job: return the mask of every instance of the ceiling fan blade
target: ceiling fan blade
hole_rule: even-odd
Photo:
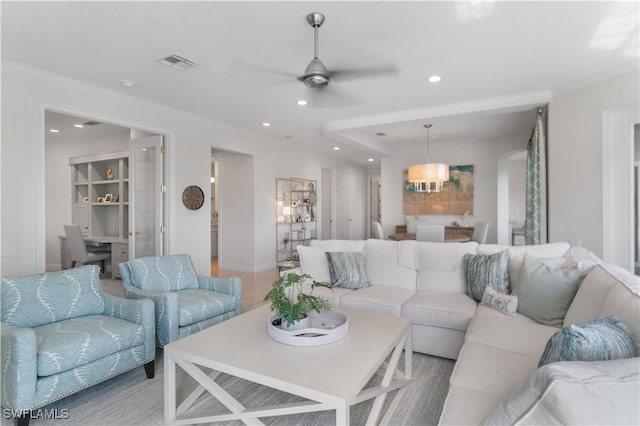
[[[239,86],[247,89],[254,90],[268,88],[285,84],[289,84],[298,77],[296,74],[262,65],[253,63],[239,62],[234,62],[229,65],[228,72],[231,80]]]
[[[381,65],[364,66],[352,69],[336,69],[328,71],[330,79],[338,82],[358,79],[373,78],[388,76],[390,77],[398,74],[399,70],[397,66],[393,64],[379,64]]]
[[[308,89],[309,97],[309,102],[307,107],[312,109],[333,108],[339,108],[355,106],[364,102],[363,100],[349,94],[342,90],[336,89],[330,85],[320,89]]]

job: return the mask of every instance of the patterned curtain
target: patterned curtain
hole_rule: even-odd
[[[528,143],[527,153],[526,186],[526,210],[525,239],[527,245],[536,244],[542,244],[547,242],[547,193],[546,170],[546,142],[544,122],[544,110],[539,108],[531,137]]]

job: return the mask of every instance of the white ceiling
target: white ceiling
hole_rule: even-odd
[[[273,138],[329,151],[335,145],[345,146],[338,154],[364,164],[367,158],[389,155],[398,143],[419,143],[425,139],[424,123],[431,122],[436,141],[489,140],[512,133],[529,135],[536,107],[548,101],[554,93],[580,82],[639,66],[639,2],[595,2],[587,1],[513,2],[501,1],[443,2],[349,1],[331,2],[298,1],[106,2],[2,2],[2,62],[25,64],[122,93],[166,105]],[[327,92],[311,89],[296,80],[313,56],[313,31],[304,16],[315,11],[326,14],[326,21],[319,31],[319,55],[329,70],[393,64],[397,73],[381,77],[330,82]],[[182,72],[158,63],[160,58],[176,53],[198,62],[198,66]],[[426,78],[434,73],[442,77],[441,83],[427,83]],[[122,87],[121,80],[133,80],[134,88]],[[295,105],[298,99],[309,99],[306,107]]]

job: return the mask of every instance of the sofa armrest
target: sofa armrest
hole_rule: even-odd
[[[137,288],[123,280],[123,287],[126,298],[131,299],[150,299],[155,304],[156,340],[157,346],[163,346],[168,343],[177,339],[179,334],[179,304],[176,292],[167,292],[144,290]]]
[[[231,295],[236,297],[238,304],[237,303],[236,315],[240,315],[242,312],[242,282],[241,278],[235,277],[226,278],[208,277],[202,275],[198,275],[198,285],[200,289]]]
[[[145,359],[150,360],[155,358],[155,307],[153,301],[148,299],[130,300],[104,293],[105,307],[105,314],[114,317],[129,321],[143,326],[145,330]]]
[[[1,382],[1,405],[6,408],[30,409],[36,391],[37,373],[37,342],[36,335],[33,329],[16,327],[3,322],[0,324],[1,340],[1,358],[0,362]]]

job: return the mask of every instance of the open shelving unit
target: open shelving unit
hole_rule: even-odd
[[[72,191],[72,223],[79,224],[85,237],[110,237],[122,239],[126,239],[128,231],[128,207],[129,185],[128,150],[86,156],[69,158],[69,163],[71,167]]]
[[[311,240],[317,238],[317,182],[313,180],[289,177],[291,178],[276,178],[276,195],[275,199],[276,215],[276,243],[277,263],[279,270],[289,269],[299,266],[299,260],[297,250],[298,245],[308,245]]]

